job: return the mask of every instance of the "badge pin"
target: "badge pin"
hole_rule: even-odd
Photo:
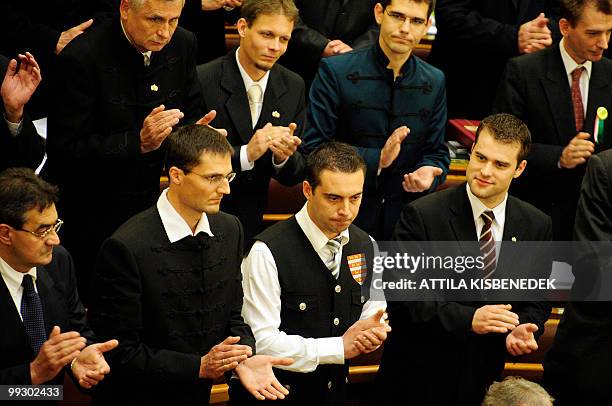
[[[152,84],[150,87],[151,91],[156,92],[159,90],[158,86],[156,84]]]
[[[280,113],[277,111],[273,111],[272,114],[273,117],[276,118],[280,118]]]
[[[512,242],[517,242],[517,238],[513,236],[512,239],[511,237]]]

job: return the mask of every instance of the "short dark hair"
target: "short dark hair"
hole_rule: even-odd
[[[436,0],[409,0],[414,2],[415,3],[424,3],[428,4],[428,9],[427,16],[430,17],[435,8],[436,2]],[[383,8],[383,10],[392,3],[392,0],[380,0],[379,2]]]
[[[574,28],[580,20],[583,14],[585,7],[589,4],[593,5],[598,11],[608,15],[612,14],[612,2],[609,0],[560,0],[560,18],[566,19]]]
[[[299,12],[293,0],[245,0],[241,7],[241,17],[247,21],[249,28],[259,15],[282,15],[287,17],[291,21],[295,23],[297,20]]]
[[[33,170],[28,168],[10,168],[0,172],[0,224],[6,224],[14,228],[21,228],[26,221],[25,213],[35,208],[41,212],[45,209],[56,203],[58,199],[58,187],[48,183],[35,174]]]
[[[483,119],[477,129],[475,137],[474,146],[477,142],[481,131],[486,128],[496,141],[506,144],[518,143],[520,146],[518,157],[517,164],[526,159],[530,151],[531,145],[531,137],[530,132],[525,123],[513,115],[505,113],[502,113],[489,116]]]
[[[233,149],[226,137],[217,131],[205,125],[192,124],[181,127],[171,134],[167,139],[167,145],[164,168],[165,167],[166,174],[172,166],[188,171],[200,164],[200,155],[204,152],[208,152],[214,154],[224,155],[233,153]]]
[[[345,143],[337,142],[326,142],[317,148],[308,156],[306,166],[306,174],[305,178],[311,186],[313,190],[320,184],[320,173],[324,170],[346,173],[353,173],[362,170],[365,177],[366,171],[366,165],[364,160],[357,152],[355,148]]]

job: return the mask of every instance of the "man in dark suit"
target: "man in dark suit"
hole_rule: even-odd
[[[63,223],[58,217],[55,205],[57,198],[57,188],[43,181],[29,168],[11,168],[0,173],[0,320],[4,331],[0,338],[0,385],[23,385],[59,384],[63,382],[63,369],[70,370],[81,386],[89,388],[98,383],[110,370],[102,354],[118,345],[117,340],[99,344],[91,344],[94,335],[86,324],[85,311],[78,296],[72,259],[66,250],[59,245],[58,231]]]
[[[295,25],[292,36],[292,40],[287,53],[281,60],[284,65],[301,75],[309,87],[317,71],[321,58],[332,56],[347,52],[353,49],[369,45],[377,41],[378,32],[373,13],[376,0],[297,0],[296,5],[299,10],[299,17]]]
[[[0,171],[9,167],[29,167],[33,169],[37,168],[44,156],[44,141],[38,134],[31,120],[23,110],[42,79],[40,69],[37,62],[30,53],[18,56],[19,62],[19,67],[16,59],[9,60],[0,55],[0,72],[6,72],[2,84],[0,95],[2,99],[2,107],[3,118],[0,122]]]
[[[529,156],[530,165],[524,176],[515,186],[513,193],[536,206],[553,218],[554,240],[572,240],[575,211],[586,162],[593,152],[609,148],[612,144],[612,137],[604,137],[596,141],[593,133],[598,109],[602,107],[608,110],[612,110],[612,61],[601,56],[607,48],[612,28],[612,4],[607,0],[582,0],[578,1],[562,0],[559,26],[563,37],[560,44],[537,53],[513,59],[509,62],[500,84],[493,108],[495,112],[505,112],[513,114],[525,121],[532,132],[534,145]]]
[[[518,302],[511,304],[496,304],[484,302],[447,302],[439,301],[417,302],[388,302],[389,323],[394,327],[385,347],[378,378],[381,393],[385,393],[389,400],[408,394],[416,404],[441,405],[480,405],[488,386],[501,374],[507,354],[518,355],[532,352],[537,349],[536,339],[542,333],[551,308],[547,302]],[[508,195],[508,189],[512,180],[519,177],[525,168],[530,141],[529,130],[521,121],[511,115],[501,114],[485,118],[478,129],[467,170],[467,184],[435,193],[417,200],[406,206],[396,228],[395,239],[399,241],[457,241],[457,252],[464,252],[464,246],[475,246],[476,252],[484,251],[476,242],[490,241],[493,249],[482,253],[485,259],[491,254],[494,276],[514,271],[505,267],[509,252],[502,248],[500,253],[494,241],[549,241],[552,235],[551,219],[532,206]],[[538,269],[546,279],[550,274],[551,262],[545,263]]]
[[[230,192],[229,183],[235,176],[231,164],[232,147],[224,136],[206,126],[188,125],[173,133],[168,140],[166,164],[170,185],[159,198],[156,205],[128,220],[102,245],[96,266],[96,290],[90,311],[92,323],[99,335],[119,338],[120,345],[109,360],[114,373],[96,395],[98,404],[115,404],[118,395],[123,401],[191,405],[208,405],[213,380],[234,371],[248,391],[260,400],[282,398],[289,392],[278,383],[272,371],[272,365],[289,365],[293,360],[255,355],[255,341],[251,330],[241,317],[243,295],[241,286],[242,228],[237,218],[219,211],[221,199]]]
[[[217,127],[227,129],[228,139],[234,148],[232,164],[237,175],[231,195],[222,202],[222,210],[238,216],[243,225],[247,242],[262,229],[262,216],[266,207],[268,186],[271,176],[286,185],[294,185],[303,179],[304,158],[296,150],[300,142],[299,135],[303,134],[305,109],[304,82],[298,75],[275,63],[286,50],[297,13],[293,0],[246,0],[243,5],[237,26],[240,37],[240,47],[225,56],[197,68],[204,101],[204,110],[215,109],[217,114],[213,124]],[[252,89],[257,90],[255,97]]]
[[[567,303],[552,349],[548,352],[544,365],[544,385],[561,405],[604,404],[612,397],[612,389],[610,385],[612,378],[610,367],[612,363],[612,302],[576,302]],[[602,247],[612,241],[612,153],[611,149],[590,157],[588,162],[577,210],[575,228],[575,239],[579,241],[594,241]],[[574,267],[575,284],[582,284],[584,275],[600,272],[599,266],[595,269],[589,257],[585,256],[586,262],[577,261]],[[609,263],[607,269],[604,265],[601,271],[610,274]],[[610,248],[604,248],[608,253],[608,259]],[[603,289],[609,289],[609,285]]]
[[[435,11],[437,32],[428,61],[445,72],[447,83],[449,118],[481,119],[489,114],[499,80],[509,59],[522,54],[535,52],[550,46],[559,36],[557,24],[558,0],[438,0]],[[474,58],[474,64],[464,60],[467,54]]]
[[[183,4],[183,0],[121,0],[120,16],[101,22],[73,40],[58,56],[58,71],[62,72],[55,81],[54,100],[48,122],[46,177],[59,185],[62,193],[62,210],[66,220],[74,224],[88,224],[87,228],[74,227],[66,232],[64,241],[75,257],[79,279],[80,292],[87,303],[91,270],[99,245],[124,221],[153,204],[159,193],[159,179],[162,172],[163,141],[180,121],[194,122],[200,115],[201,99],[195,67],[196,42],[192,34],[177,26]],[[83,196],[88,196],[87,209],[82,203]]]

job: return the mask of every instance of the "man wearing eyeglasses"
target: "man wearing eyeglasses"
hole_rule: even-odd
[[[31,169],[11,168],[0,173],[0,322],[4,330],[0,337],[0,385],[18,385],[63,384],[63,370],[70,370],[80,385],[87,389],[97,384],[110,370],[103,353],[116,347],[118,342],[112,339],[105,343],[93,344],[94,335],[86,323],[85,310],[79,299],[72,260],[67,251],[59,245],[58,232],[63,223],[58,217],[55,205],[57,198],[57,188],[37,177]]]
[[[362,206],[355,223],[378,240],[389,239],[402,207],[408,202],[434,189],[444,181],[449,165],[448,149],[443,145],[446,120],[446,98],[443,73],[411,54],[428,29],[434,0],[386,0],[376,4],[374,14],[380,29],[378,43],[369,47],[322,60],[318,74],[311,88],[306,130],[302,146],[307,153],[322,143],[332,139],[353,145],[366,161],[367,169]]]
[[[102,246],[96,266],[95,291],[90,312],[92,323],[102,337],[119,337],[120,345],[109,360],[114,373],[95,395],[97,404],[113,404],[120,394],[122,402],[159,404],[208,405],[213,380],[234,372],[248,391],[258,399],[282,399],[288,392],[274,377],[271,365],[290,365],[292,360],[255,355],[255,340],[252,332],[241,316],[243,298],[240,268],[243,238],[241,225],[237,218],[219,211],[222,198],[230,192],[229,182],[234,178],[231,162],[232,147],[224,136],[205,126],[191,125],[180,129],[169,137],[165,165],[169,180],[169,188],[162,193],[156,205],[128,220]]]

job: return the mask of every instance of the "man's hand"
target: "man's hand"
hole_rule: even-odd
[[[86,339],[77,332],[73,331],[61,334],[59,326],[54,326],[47,341],[45,341],[36,357],[30,364],[30,372],[32,384],[35,385],[41,384],[54,378],[64,366],[68,364],[79,355],[81,349],[85,347],[86,343]]]
[[[384,314],[384,309],[380,309],[373,315],[367,319],[359,320],[349,327],[342,337],[343,341],[345,359],[350,359],[360,354],[374,351],[386,338],[386,332],[391,331],[391,327],[387,324],[380,321]],[[382,331],[384,329],[384,335]]]
[[[587,139],[591,138],[589,133],[581,132],[575,136],[563,150],[559,161],[560,167],[568,169],[572,169],[581,164],[584,164],[587,160],[594,152],[595,144]]]
[[[61,33],[58,42],[56,46],[55,53],[58,54],[62,51],[65,46],[76,37],[84,32],[88,28],[93,24],[93,18],[86,21]]]
[[[17,62],[14,58],[10,61],[3,81],[1,87],[0,92],[5,108],[6,119],[10,122],[15,123],[19,123],[23,116],[24,106],[30,99],[42,79],[40,69],[38,64],[32,55],[27,51],[25,55],[19,54],[18,57],[21,64],[18,72],[17,69]]]
[[[214,379],[220,377],[226,372],[234,369],[242,362],[252,355],[252,350],[250,346],[244,345],[237,345],[241,337],[234,337],[230,336],[220,343],[211,348],[209,352],[201,358],[199,377],[202,378]]]
[[[486,305],[477,309],[473,317],[472,324],[472,331],[478,334],[499,333],[506,333],[514,329],[519,323],[519,319],[517,314],[510,311],[512,307],[511,305],[503,305]]]
[[[404,175],[404,179],[402,185],[406,192],[422,192],[428,190],[437,176],[441,175],[444,172],[441,168],[433,166],[422,166],[413,172]]]
[[[518,34],[518,48],[520,53],[531,53],[543,49],[552,45],[552,34],[547,26],[549,19],[545,17],[544,13],[540,13],[539,16],[532,20],[521,25]]]
[[[268,148],[273,152],[274,161],[277,165],[280,164],[293,155],[301,143],[301,139],[293,135],[297,126],[295,123],[290,123],[288,127],[289,133],[287,134],[283,134],[279,137],[273,138]]]
[[[216,116],[216,110],[211,110],[205,115],[196,122],[196,124],[200,125],[204,125],[218,132],[224,136],[227,137],[227,130],[225,129],[216,128],[209,125],[209,123],[213,121]]]
[[[514,356],[528,354],[538,349],[537,341],[535,340],[534,333],[538,330],[538,326],[532,323],[525,323],[517,326],[506,338],[506,348],[509,353]]]
[[[216,10],[222,7],[226,7],[227,8],[232,9],[236,7],[240,7],[242,4],[242,0],[201,0],[201,9],[204,11],[209,11]]]
[[[172,132],[172,129],[185,115],[178,109],[165,110],[165,105],[160,105],[152,110],[150,114],[144,119],[143,126],[140,132],[140,136],[141,144],[140,148],[142,154],[147,153],[158,149],[167,136]]]
[[[104,353],[113,349],[118,346],[118,340],[108,340],[110,341],[90,345],[83,349],[75,360],[71,365],[72,372],[80,385],[84,388],[89,389],[99,383],[110,371],[110,367],[104,357]]]
[[[389,167],[392,164],[399,154],[401,147],[401,143],[408,135],[410,131],[407,126],[401,126],[396,129],[387,140],[381,151],[379,163],[379,170]]]
[[[284,399],[289,392],[286,388],[284,388],[276,378],[271,367],[275,365],[289,366],[295,361],[290,358],[279,358],[263,355],[256,355],[240,363],[236,368],[236,372],[242,384],[253,396],[259,400],[270,399],[268,400]]]
[[[262,157],[272,144],[274,140],[277,140],[277,146],[279,145],[281,140],[293,143],[293,132],[295,128],[278,126],[274,126],[268,122],[265,126],[257,130],[247,145],[247,157],[250,162],[253,162]]]
[[[342,41],[338,39],[332,40],[328,42],[324,50],[323,49],[322,57],[327,57],[336,55],[351,51],[353,48],[346,44]]]

